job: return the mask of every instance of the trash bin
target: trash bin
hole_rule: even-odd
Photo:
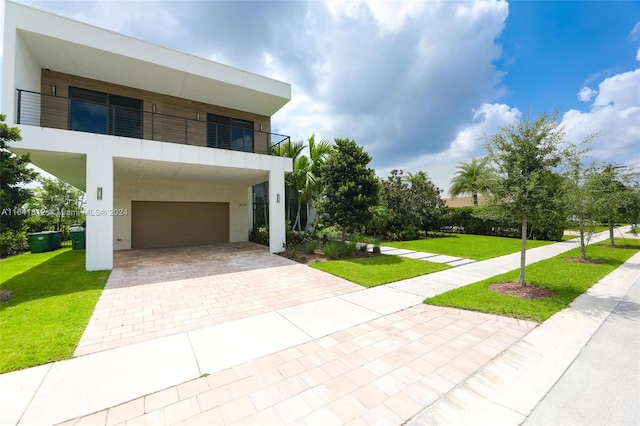
[[[51,242],[51,237],[48,232],[39,232],[35,233],[29,233],[28,236],[29,242],[29,246],[31,253],[40,253],[49,251],[53,250]]]
[[[58,231],[48,231],[49,236],[50,240],[50,246],[51,250],[56,250],[61,248],[62,238],[62,232]]]
[[[70,229],[70,236],[72,244],[72,250],[84,250],[86,242],[85,239],[85,227],[81,225],[73,225]]]

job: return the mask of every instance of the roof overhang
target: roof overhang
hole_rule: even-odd
[[[145,90],[267,116],[271,116],[291,99],[291,86],[286,83],[194,56],[135,39],[116,33],[59,16],[13,3],[8,2],[14,12],[11,17],[16,29],[17,36],[21,38],[37,64],[42,68]]]

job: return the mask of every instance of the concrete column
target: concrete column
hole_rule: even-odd
[[[87,155],[86,160],[86,263],[86,271],[103,270],[111,270],[113,266],[113,200],[114,194],[113,157],[105,153],[92,153]]]
[[[284,251],[286,243],[286,225],[285,202],[285,191],[284,172],[281,170],[272,170],[269,174],[269,245],[271,253],[276,253]]]

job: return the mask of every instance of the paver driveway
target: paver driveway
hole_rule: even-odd
[[[75,352],[77,356],[179,333],[325,298],[361,290],[360,286],[270,253],[266,247],[247,242],[192,247],[120,251],[114,253],[114,267],[94,312]]]

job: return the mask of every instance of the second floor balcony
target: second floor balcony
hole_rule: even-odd
[[[278,146],[289,141],[289,136],[256,130],[252,122],[208,113],[201,117],[198,112],[194,118],[187,118],[157,113],[153,104],[150,111],[144,111],[142,101],[120,96],[109,95],[108,99],[102,99],[99,92],[79,91],[72,97],[64,97],[17,89],[18,100],[17,115],[17,124],[28,125],[133,138],[247,152],[270,155],[278,150]]]

